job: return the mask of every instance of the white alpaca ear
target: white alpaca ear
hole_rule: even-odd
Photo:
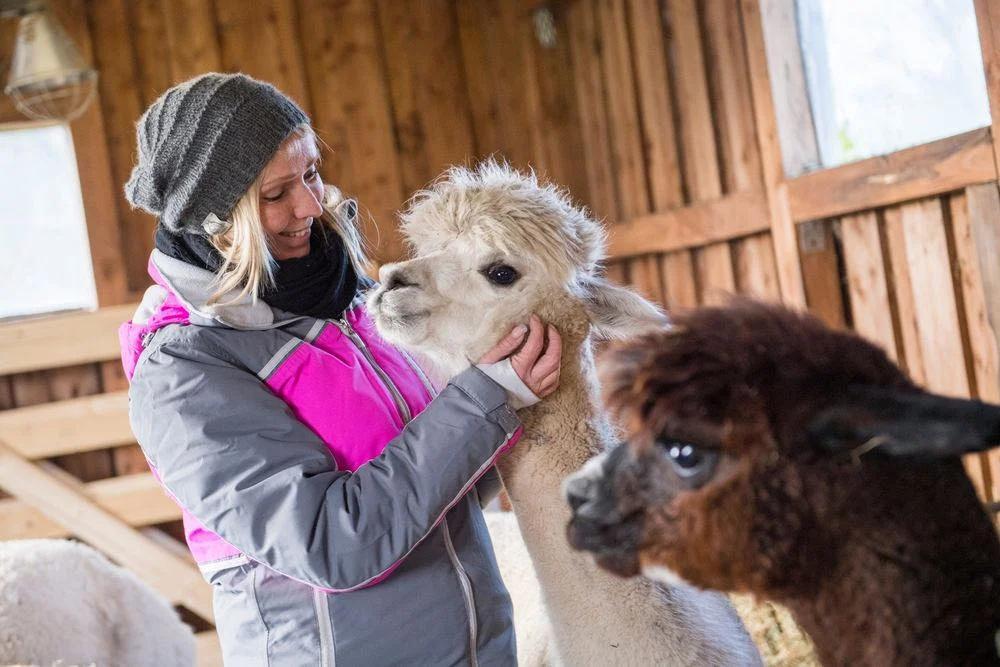
[[[588,313],[595,336],[601,339],[627,339],[635,336],[668,328],[670,324],[668,316],[657,306],[630,289],[613,284],[600,277],[588,276],[579,281],[581,297]]]

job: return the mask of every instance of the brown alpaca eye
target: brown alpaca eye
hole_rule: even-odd
[[[499,264],[489,267],[485,273],[487,278],[496,285],[507,286],[512,284],[518,279],[519,275],[516,270],[508,265]]]
[[[656,442],[662,449],[674,470],[679,477],[696,485],[700,484],[707,480],[713,472],[718,459],[718,452],[714,449],[699,446],[691,443],[669,440],[660,440]]]

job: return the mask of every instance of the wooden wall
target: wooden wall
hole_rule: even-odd
[[[358,198],[369,214],[365,228],[381,262],[402,255],[393,217],[409,195],[453,163],[466,163],[495,153],[563,184],[611,229],[608,273],[673,309],[718,302],[734,291],[808,308],[835,327],[851,327],[881,344],[920,382],[940,392],[999,402],[997,339],[1000,328],[1000,192],[997,187],[1000,140],[990,127],[869,160],[787,179],[816,159],[788,0],[561,0],[548,3],[556,40],[540,43],[536,0],[50,0],[57,15],[101,72],[98,101],[73,127],[101,304],[106,307],[135,300],[148,282],[145,271],[154,220],[129,209],[120,192],[134,159],[134,122],[146,106],[172,84],[207,70],[240,70],[273,82],[303,104],[328,147],[323,176]],[[0,410],[121,391],[125,385],[117,362],[102,360],[67,367],[0,373]],[[99,451],[60,449],[55,460],[84,482],[145,470],[141,455],[128,440]],[[1000,113],[1000,0],[975,0],[994,117]],[[967,460],[968,471],[985,498],[1000,500],[1000,451]],[[0,46],[11,44],[11,22],[0,23]],[[9,104],[0,103],[0,121],[13,118]],[[169,518],[154,513],[135,522]],[[143,487],[147,501],[158,490]]]
[[[568,41],[563,33],[554,48],[542,48],[535,37],[531,1],[517,0],[191,0],[53,0],[54,11],[101,73],[97,102],[74,128],[103,305],[134,299],[149,282],[145,269],[155,223],[149,215],[131,210],[120,194],[135,159],[134,123],[146,107],[171,85],[205,71],[241,71],[272,82],[303,105],[329,149],[322,171],[324,178],[357,197],[368,214],[367,235],[380,262],[398,258],[402,252],[393,217],[410,195],[453,163],[465,163],[496,153],[523,167],[531,165],[585,197],[586,187]],[[0,107],[0,121],[17,117],[9,105]],[[7,24],[3,43],[9,50],[13,32]]]
[[[135,119],[171,84],[208,70],[242,71],[273,82],[302,103],[328,147],[323,176],[359,198],[367,213],[365,230],[379,261],[396,260],[403,252],[393,218],[408,196],[449,166],[496,154],[564,185],[611,228],[608,273],[672,309],[718,302],[734,291],[807,307],[834,326],[852,326],[886,345],[917,378],[945,391],[990,396],[999,390],[988,378],[996,347],[997,278],[987,257],[985,283],[973,274],[996,222],[989,204],[997,179],[995,139],[988,128],[862,162],[787,179],[784,172],[816,161],[794,32],[793,0],[398,0],[177,0],[53,0],[55,13],[100,72],[99,97],[73,128],[101,305],[134,301],[148,283],[145,270],[154,220],[130,209],[120,192],[133,164]],[[0,404],[18,406],[121,388],[125,384],[114,363],[0,379]],[[996,0],[977,0],[991,91],[998,89],[990,18]],[[142,467],[133,453],[102,460],[87,454],[84,478]],[[992,497],[1000,498],[1000,470],[969,468]],[[539,40],[539,7],[549,11],[555,39]],[[13,22],[5,22],[1,43],[10,46]],[[0,120],[11,118],[14,111],[0,104]]]

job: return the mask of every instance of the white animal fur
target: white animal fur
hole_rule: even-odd
[[[67,540],[15,540],[0,543],[0,664],[69,665],[116,665],[170,667],[190,667],[195,662],[195,642],[191,629],[182,623],[169,603],[131,573],[113,564],[91,547]]]
[[[520,412],[526,430],[520,442],[498,463],[541,588],[559,659],[566,665],[759,665],[758,653],[726,597],[685,587],[659,586],[642,577],[624,581],[598,568],[589,557],[570,549],[564,535],[570,512],[561,494],[561,480],[612,443],[612,432],[597,408],[597,386],[591,348],[591,337],[625,337],[665,325],[665,318],[656,308],[627,289],[612,285],[595,275],[605,249],[602,228],[561,191],[493,161],[473,170],[455,168],[413,200],[402,218],[403,231],[415,250],[415,259],[381,268],[382,287],[369,297],[369,309],[384,337],[429,361],[438,380],[444,380],[467,367],[533,311],[558,327],[564,343],[560,389],[541,403]],[[538,614],[522,609],[521,581],[509,581],[515,605],[515,623],[520,643],[536,629],[524,624]],[[511,286],[499,287],[486,280],[484,271],[499,262],[514,267],[522,277]],[[524,644],[523,665],[556,662],[551,651]],[[405,278],[403,287],[385,290],[393,275]],[[506,537],[498,537],[496,546],[502,561],[507,551]]]

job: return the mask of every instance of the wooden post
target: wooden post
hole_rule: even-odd
[[[760,0],[741,0],[741,6],[749,67],[758,145],[761,158],[764,182],[771,218],[771,227],[778,269],[779,283],[783,300],[787,305],[804,308],[806,304],[805,293],[795,227],[792,219],[784,173],[767,63],[760,6]]]

